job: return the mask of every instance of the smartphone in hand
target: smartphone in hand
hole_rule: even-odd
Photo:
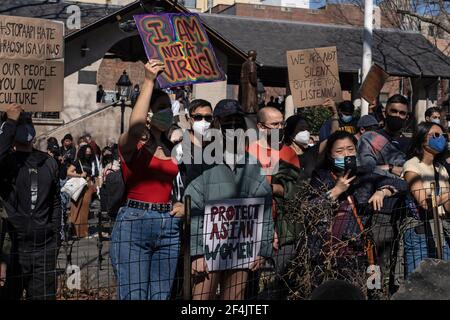
[[[344,156],[345,172],[348,173],[348,177],[351,177],[356,176],[357,170],[356,156],[346,156],[345,158]]]

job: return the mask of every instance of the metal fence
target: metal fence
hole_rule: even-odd
[[[374,212],[369,205],[359,205],[356,210],[342,210],[317,204],[306,211],[302,209],[287,219],[288,224],[298,226],[297,240],[283,245],[255,271],[232,267],[216,272],[205,273],[202,266],[192,266],[196,257],[192,252],[192,235],[198,233],[203,237],[202,231],[192,229],[189,199],[185,217],[180,220],[150,216],[141,212],[130,215],[124,220],[121,214],[116,221],[98,209],[91,210],[88,226],[90,236],[82,239],[71,238],[68,231],[59,249],[47,238],[36,240],[29,248],[13,248],[5,286],[0,289],[2,299],[56,299],[60,300],[113,299],[253,299],[307,299],[313,289],[328,279],[343,279],[354,284],[371,299],[388,299],[424,258],[450,259],[450,220],[439,214],[442,207],[432,202],[428,210],[419,209],[410,198],[402,195],[393,208],[380,212]],[[234,250],[254,250],[248,246]],[[158,236],[164,228],[166,237]],[[123,230],[115,230],[112,238],[114,226]],[[46,234],[36,230],[36,235]]]

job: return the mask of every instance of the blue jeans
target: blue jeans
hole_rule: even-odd
[[[406,230],[404,235],[405,255],[405,271],[407,276],[418,267],[421,261],[427,258],[436,258],[436,251],[434,243],[434,238],[431,231],[427,226],[427,230],[423,227],[418,229],[414,228],[410,228]],[[445,239],[443,245],[443,260],[450,260],[450,249],[448,243],[448,239]],[[433,243],[433,247],[430,248],[429,243]],[[420,233],[416,231],[420,229]]]
[[[174,281],[180,249],[181,218],[172,217],[168,212],[161,212],[122,207],[119,212],[113,229],[110,255],[118,286],[118,300],[166,300],[170,298],[171,289]]]

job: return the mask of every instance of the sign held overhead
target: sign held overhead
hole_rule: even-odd
[[[337,51],[336,47],[325,47],[323,48],[317,48],[291,51],[287,51],[287,60],[289,79],[289,83],[295,107],[304,107],[321,105],[328,97],[336,101],[342,101],[342,96],[337,61]]]
[[[4,110],[9,104],[15,103],[20,104],[27,112],[53,112],[62,110],[64,102],[64,23],[41,19],[0,15],[0,110]]]
[[[360,93],[361,97],[365,99],[369,103],[374,103],[389,76],[389,74],[384,71],[381,67],[376,64],[373,64],[366,76],[360,88]]]
[[[206,33],[197,14],[160,14],[158,15],[146,14],[134,16],[135,21],[145,49],[148,59],[158,59],[164,62],[166,66],[165,72],[158,76],[157,80],[161,88],[167,88],[205,82],[220,81],[225,80],[225,75],[218,62]]]

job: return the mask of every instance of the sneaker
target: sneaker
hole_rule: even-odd
[[[98,238],[99,234],[98,236],[98,232],[96,232],[96,233],[87,237],[89,239],[91,239]]]

